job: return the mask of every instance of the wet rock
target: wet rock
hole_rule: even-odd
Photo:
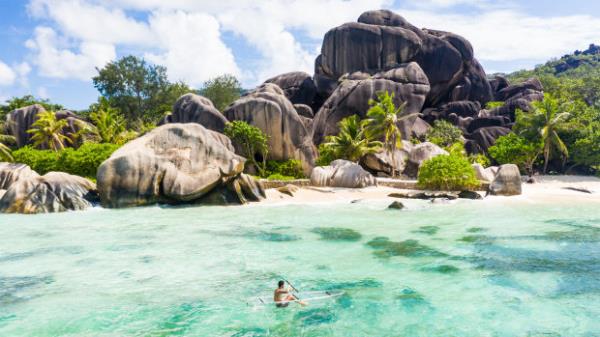
[[[388,207],[388,209],[400,210],[404,208],[405,208],[404,204],[398,201],[393,201]]]
[[[235,154],[229,140],[224,136],[195,123],[182,124],[177,123],[163,125],[128,143],[113,153],[98,169],[97,182],[103,206],[112,208],[144,205],[158,203],[178,204],[195,202],[217,188],[221,191],[228,190],[239,197],[238,203],[261,198],[265,191],[253,178],[242,175],[245,159]]]
[[[501,195],[505,196],[520,195],[522,192],[522,186],[521,176],[519,170],[517,166],[513,164],[506,164],[500,166],[496,175],[489,187],[489,192],[493,195]]]
[[[189,93],[180,97],[174,104],[172,114],[165,117],[159,125],[170,123],[197,123],[208,129],[222,133],[228,121],[222,113],[217,110],[209,99],[196,94]]]
[[[354,230],[345,228],[327,227],[316,227],[311,230],[311,232],[318,234],[322,240],[333,241],[348,241],[352,242],[354,241],[358,241],[363,237],[360,233]]]
[[[432,191],[418,192],[411,191],[407,192],[396,192],[388,194],[388,197],[396,198],[413,199],[429,200],[430,199],[443,199],[454,200],[458,198],[458,194],[453,192],[444,192]]]
[[[465,199],[480,200],[484,198],[477,192],[473,191],[472,191],[462,191],[458,194],[458,198]]]
[[[344,160],[334,160],[329,166],[317,167],[314,168],[311,173],[310,178],[311,185],[316,186],[342,187],[347,188],[361,188],[376,185],[376,180],[370,173],[366,171],[358,164]]]

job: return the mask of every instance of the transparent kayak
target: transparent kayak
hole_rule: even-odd
[[[320,301],[324,301],[342,296],[344,293],[344,291],[337,291],[334,290],[330,291],[305,291],[292,294],[297,297],[298,300],[279,302],[282,303],[292,303],[300,301],[308,302],[308,303]],[[275,306],[275,303],[273,299],[273,294],[266,295],[257,297],[251,299],[246,303],[250,306]]]

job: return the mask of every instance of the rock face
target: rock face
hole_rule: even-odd
[[[269,137],[269,150],[268,159],[277,160],[283,160],[296,159],[302,161],[304,171],[308,175],[314,164],[317,155],[316,148],[310,139],[310,133],[305,124],[281,88],[271,83],[266,83],[232,103],[223,114],[231,121],[241,120],[259,128]]]
[[[286,97],[294,104],[301,104],[311,106],[315,99],[317,92],[317,88],[310,74],[303,72],[291,72],[276,76],[265,81],[265,83],[273,83],[280,87],[284,92]]]
[[[96,185],[87,179],[62,172],[50,172],[41,176],[24,164],[16,164],[0,163],[0,177],[1,183],[0,190],[4,191],[0,200],[0,212],[7,213],[18,213],[29,214],[59,212],[70,210],[84,210],[97,200]]]
[[[487,182],[489,183],[493,181],[495,176],[495,173],[490,170],[486,169],[480,164],[472,164],[472,166],[476,174],[476,178],[481,181]]]
[[[511,129],[504,127],[483,127],[476,130],[473,133],[466,136],[469,141],[465,145],[468,152],[477,154],[480,153],[487,153],[488,148],[494,145],[497,139],[502,136],[509,134],[511,131]]]
[[[9,113],[6,118],[6,125],[8,134],[14,136],[18,147],[22,147],[30,144],[30,134],[26,131],[30,129],[37,118],[38,113],[46,112],[43,106],[38,104],[33,105],[14,110]],[[86,122],[74,113],[67,110],[62,110],[55,113],[57,120],[67,120],[67,126],[62,131],[63,134],[68,136],[77,133]]]
[[[404,63],[417,62],[426,74],[431,86],[426,102],[426,106],[437,106],[451,100],[464,100],[477,101],[484,104],[492,99],[491,87],[480,64],[473,56],[473,48],[467,40],[455,34],[439,31],[416,28],[399,15],[386,10],[364,12],[355,23],[347,23],[332,29],[325,35],[321,52],[315,63],[315,80],[319,92],[326,95],[330,94],[336,82],[342,75],[358,71],[373,73],[395,68]]]
[[[419,169],[423,162],[434,157],[441,155],[448,155],[449,153],[438,146],[429,142],[426,142],[415,145],[410,152],[407,165],[404,174],[410,177],[416,177]]]
[[[369,100],[377,97],[377,93],[387,91],[394,95],[394,101],[397,106],[405,102],[404,115],[416,114],[412,118],[404,120],[401,126],[401,130],[404,137],[409,138],[418,113],[421,111],[430,87],[427,77],[417,63],[412,62],[404,65],[399,65],[395,68],[388,71],[376,73],[372,76],[367,74],[358,72],[350,75],[338,86],[315,116],[312,137],[315,144],[320,144],[326,136],[335,135],[339,131],[338,124],[342,119],[357,114],[361,119],[366,117],[369,106]]]
[[[358,164],[344,160],[335,160],[328,166],[314,168],[310,176],[311,185],[318,186],[353,188],[361,188],[376,185],[376,180],[370,173],[366,171]]]
[[[209,99],[199,95],[190,93],[182,96],[175,102],[172,113],[164,118],[160,125],[168,123],[197,123],[203,125],[205,128],[222,133],[228,121],[223,114],[217,110]]]
[[[521,176],[519,170],[517,166],[513,164],[506,164],[500,166],[496,175],[489,187],[489,192],[493,195],[511,196],[516,195],[520,195],[522,192],[522,185]]]
[[[397,176],[403,173],[407,164],[410,153],[413,147],[412,143],[404,140],[402,148],[395,151],[393,161],[391,154],[387,151],[383,151],[376,153],[367,155],[360,159],[360,165],[371,173],[375,175],[392,176],[394,169]]]
[[[226,203],[231,201],[231,195],[235,195],[238,203],[261,198],[261,187],[253,185],[253,180],[241,175],[244,167],[245,159],[235,154],[228,138],[193,122],[187,124],[168,124],[157,128],[143,136],[128,143],[115,152],[98,169],[97,182],[102,205],[106,207],[124,207],[160,203],[174,204],[200,202],[211,192],[210,201]]]

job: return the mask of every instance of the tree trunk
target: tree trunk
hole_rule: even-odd
[[[543,173],[546,174],[547,172],[547,168],[549,160],[549,156],[550,152],[549,145],[546,145],[544,149],[544,164]]]

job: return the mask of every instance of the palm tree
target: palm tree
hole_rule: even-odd
[[[26,131],[31,134],[31,139],[33,142],[34,147],[48,146],[51,150],[58,151],[64,149],[66,141],[70,141],[69,137],[68,137],[63,134],[63,130],[68,124],[66,119],[57,120],[55,113],[50,111],[46,111],[37,114],[38,119],[32,124],[32,128]]]
[[[520,112],[518,118],[522,120],[517,121],[517,128],[521,134],[534,134],[541,139],[543,146],[544,165],[543,170],[544,175],[547,171],[548,164],[554,150],[557,150],[563,157],[563,161],[567,158],[569,154],[566,146],[558,134],[558,130],[566,120],[570,117],[571,113],[563,111],[564,107],[555,99],[549,94],[545,94],[542,101],[533,103],[533,110],[528,113]]]
[[[96,133],[102,143],[118,143],[122,134],[125,130],[125,121],[123,117],[119,115],[115,109],[108,107],[101,107],[99,110],[91,113],[90,117],[96,128]]]
[[[378,141],[373,141],[367,136],[358,115],[353,115],[342,120],[338,123],[339,129],[338,135],[334,136],[328,136],[322,146],[333,153],[336,158],[345,159],[355,162],[358,162],[364,155],[377,152],[383,144]]]
[[[8,135],[0,134],[0,161],[5,161],[12,162],[14,159],[12,155],[10,147],[6,144],[14,144],[16,141],[15,137]]]
[[[406,103],[402,103],[399,107],[396,107],[393,101],[394,95],[386,91],[377,94],[377,100],[369,100],[370,108],[367,113],[367,119],[364,121],[366,134],[370,138],[383,138],[384,149],[391,155],[392,167],[392,176],[395,177],[395,150],[402,148],[402,135],[398,123],[407,118],[414,116],[415,114],[401,116]]]

